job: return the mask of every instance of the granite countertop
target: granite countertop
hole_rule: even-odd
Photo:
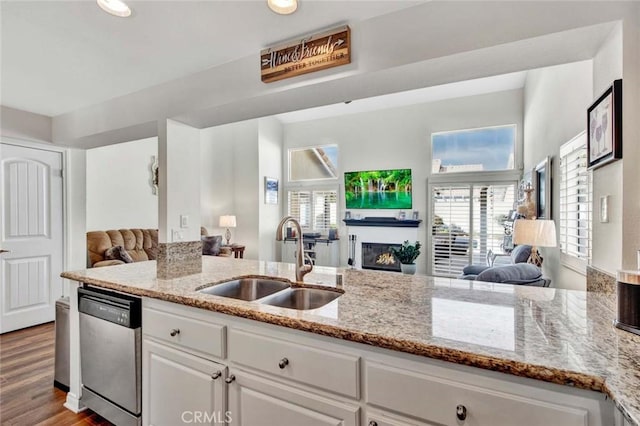
[[[63,277],[141,296],[146,296],[301,330],[447,361],[606,393],[635,425],[640,424],[640,337],[613,327],[612,296],[601,293],[507,285],[392,273],[316,267],[305,279],[306,283],[336,287],[336,272],[343,273],[343,296],[316,310],[299,311],[197,293],[198,288],[246,275],[279,277],[294,281],[295,271],[292,264],[203,256],[203,273],[170,280],[156,279],[156,262],[152,261],[62,273]]]

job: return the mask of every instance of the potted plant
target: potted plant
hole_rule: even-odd
[[[414,275],[416,271],[416,266],[415,262],[416,258],[420,255],[420,250],[421,246],[420,242],[416,241],[415,244],[410,244],[407,239],[400,248],[391,247],[390,251],[394,256],[401,264],[401,269],[402,273]]]

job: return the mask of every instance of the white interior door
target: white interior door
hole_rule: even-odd
[[[2,204],[0,211],[0,248],[9,251],[0,255],[0,333],[6,332],[54,320],[55,314],[55,301],[62,293],[63,244],[62,159],[61,153],[0,143],[0,197]]]

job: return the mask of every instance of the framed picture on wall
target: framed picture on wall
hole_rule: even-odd
[[[588,163],[588,168],[593,169],[622,158],[622,80],[615,80],[611,86],[588,108],[587,119],[588,136],[587,141]]]
[[[267,177],[265,177],[264,187],[265,189],[265,204],[278,204],[278,195],[279,183],[278,179]]]
[[[532,173],[535,194],[536,206],[536,217],[539,219],[544,219],[548,220],[552,219],[551,200],[552,177],[551,174],[551,157],[548,156],[535,167]]]

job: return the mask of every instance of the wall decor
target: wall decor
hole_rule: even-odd
[[[265,194],[264,199],[265,204],[278,204],[278,200],[279,182],[277,178],[264,177],[264,188]]]
[[[352,216],[351,217],[351,212],[349,211],[345,211],[345,220],[350,220]]]
[[[413,211],[412,216],[412,220],[419,220],[419,211]]]
[[[264,83],[268,83],[350,63],[351,57],[350,28],[346,26],[342,26],[327,31],[291,41],[262,50],[260,63],[261,69],[261,78]]]
[[[158,161],[156,156],[152,156],[151,159],[150,172],[151,170],[151,178],[150,180],[152,189],[152,193],[153,195],[157,195],[158,194],[159,172],[159,168]]]
[[[588,108],[587,119],[588,136],[587,140],[588,162],[588,168],[593,169],[622,158],[622,79],[614,81],[610,87]]]
[[[534,169],[533,174],[533,180],[535,193],[536,207],[536,217],[539,219],[544,219],[548,220],[552,219],[551,198],[552,181],[551,170],[551,157],[547,156],[544,160],[539,163]]]

